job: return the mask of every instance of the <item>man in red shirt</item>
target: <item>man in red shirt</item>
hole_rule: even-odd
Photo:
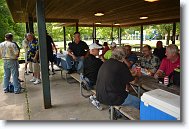
[[[155,74],[154,77],[157,78],[163,76],[163,72],[166,76],[169,76],[171,72],[172,73],[175,70],[173,69],[180,67],[180,58],[179,51],[177,46],[173,44],[172,44],[168,46],[167,46],[165,55],[168,57],[163,58],[163,59],[160,66],[158,70]]]

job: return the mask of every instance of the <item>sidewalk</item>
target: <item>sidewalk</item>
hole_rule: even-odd
[[[74,80],[69,80],[74,83],[71,83],[70,84],[65,81],[65,79],[62,79],[60,75],[60,71],[56,71],[56,74],[49,77],[51,86],[51,96],[52,108],[48,109],[44,109],[43,104],[43,99],[42,86],[41,84],[35,85],[28,81],[32,78],[32,74],[28,75],[26,75],[24,79],[24,74],[23,65],[19,65],[21,66],[20,71],[20,78],[25,80],[25,81],[26,82],[22,83],[22,87],[26,87],[26,92],[19,94],[7,93],[3,93],[2,86],[0,88],[0,119],[5,120],[109,120],[109,115],[107,107],[105,110],[100,111],[98,110],[90,103],[89,102],[88,98],[85,98],[80,95],[79,83]]]

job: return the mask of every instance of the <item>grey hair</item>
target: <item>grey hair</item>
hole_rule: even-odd
[[[121,61],[125,59],[127,55],[124,47],[117,47],[112,51],[112,54],[111,58]]]
[[[172,54],[178,54],[179,53],[178,46],[174,44],[169,44],[171,45],[167,46],[167,50],[168,48]]]

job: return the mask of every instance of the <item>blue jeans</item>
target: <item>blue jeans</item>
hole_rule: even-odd
[[[14,91],[15,93],[19,93],[21,89],[21,87],[18,79],[19,73],[18,69],[19,65],[17,61],[18,60],[4,60],[4,83],[3,87],[4,91],[8,91],[8,88],[10,80],[11,74],[12,74],[13,81]]]
[[[140,105],[140,99],[135,96],[128,94],[127,98],[125,100],[122,105],[123,106],[132,106],[138,109],[139,109]]]
[[[83,73],[83,64],[84,58],[80,57],[77,57],[77,58],[76,62],[79,62],[77,63],[76,63],[73,65],[72,64],[72,62],[74,62],[73,58],[67,54],[66,57],[67,70],[68,69],[72,69],[72,66],[74,66],[76,67],[74,68],[76,68],[78,73]]]

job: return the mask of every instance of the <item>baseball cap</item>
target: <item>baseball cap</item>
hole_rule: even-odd
[[[9,39],[13,38],[13,34],[11,33],[7,33],[6,35],[5,33],[5,38],[8,39]]]
[[[101,49],[103,47],[96,44],[97,43],[92,43],[89,47],[90,50],[95,49]]]
[[[116,47],[116,43],[114,42],[112,42],[110,46],[112,47]]]

